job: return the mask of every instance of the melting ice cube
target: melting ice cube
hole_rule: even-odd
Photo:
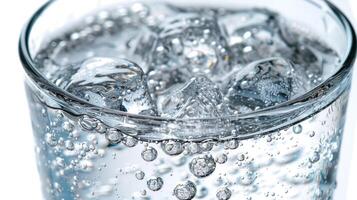
[[[226,99],[228,100],[230,108],[234,110],[239,110],[243,106],[251,109],[264,108],[276,105],[282,103],[291,99],[292,97],[305,91],[305,86],[296,74],[292,63],[282,58],[269,58],[251,63],[242,69],[234,73],[229,79],[226,89]]]
[[[240,12],[222,17],[220,23],[224,25],[228,34],[228,42],[235,59],[235,62],[239,64],[246,64],[256,60],[277,56],[281,56],[281,54],[288,55],[292,53],[286,50],[286,46],[283,40],[279,36],[278,18],[276,13],[262,9],[256,9],[254,10],[243,10]]]
[[[142,36],[141,45],[136,47],[136,51],[142,53],[142,47],[152,46],[149,51],[147,47],[144,56],[150,66],[149,78],[153,84],[149,84],[150,89],[160,92],[176,83],[183,83],[191,78],[195,74],[209,74],[212,76],[219,76],[231,70],[230,61],[231,57],[227,43],[224,36],[224,32],[220,28],[215,18],[210,16],[204,16],[192,14],[181,14],[169,19],[165,22],[149,35]],[[159,74],[163,72],[181,77],[179,80],[172,77],[167,79],[160,76],[150,76],[150,74]]]
[[[135,114],[148,114],[153,115],[156,111],[155,107],[148,92],[146,78],[141,68],[137,65],[127,60],[121,59],[106,58],[100,57],[94,57],[96,58],[91,58],[83,62],[76,72],[71,76],[71,80],[65,89],[76,96],[98,106],[114,109]]]
[[[222,95],[219,88],[210,80],[204,76],[198,76],[191,79],[188,83],[180,85],[176,85],[158,98],[158,106],[159,112],[162,116],[166,117],[179,118],[200,118],[219,117],[225,115],[225,107],[223,104],[223,100]]]

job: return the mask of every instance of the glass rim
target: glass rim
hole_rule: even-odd
[[[180,119],[143,115],[129,113],[98,106],[82,99],[60,88],[50,81],[37,69],[33,59],[32,59],[28,44],[31,31],[37,20],[41,15],[54,1],[50,1],[46,3],[35,12],[23,29],[20,36],[19,47],[19,56],[26,74],[37,84],[41,85],[41,88],[51,92],[51,97],[58,99],[57,95],[71,101],[89,108],[106,113],[129,117],[129,118],[155,120],[165,122],[185,122],[201,120],[232,119],[238,120],[261,115],[269,115],[269,113],[273,113],[277,110],[287,110],[293,106],[301,103],[305,104],[321,97],[321,91],[326,95],[331,92],[332,89],[327,91],[325,90],[330,84],[334,83],[342,77],[346,77],[352,70],[354,62],[356,58],[357,48],[357,43],[356,34],[351,23],[344,13],[331,2],[324,0],[318,0],[324,3],[326,3],[341,24],[348,41],[348,47],[341,63],[341,68],[322,83],[313,89],[298,97],[277,105],[244,114],[240,114],[237,116],[227,116],[211,118],[196,118]],[[305,0],[312,4],[315,4],[309,0]],[[320,112],[317,109],[315,113]]]

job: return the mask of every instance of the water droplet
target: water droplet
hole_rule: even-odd
[[[139,180],[143,180],[145,176],[145,173],[142,171],[138,171],[135,173],[135,177]]]
[[[178,184],[174,189],[174,195],[177,199],[182,200],[190,200],[194,198],[197,192],[196,187],[194,183],[190,181],[186,181],[186,182]]]
[[[204,156],[199,156],[193,159],[189,164],[191,173],[195,175],[197,177],[206,177],[213,173],[216,167],[216,164],[212,156],[210,155],[202,155]]]
[[[160,177],[152,177],[154,178],[150,178],[147,182],[147,185],[149,189],[153,191],[157,191],[161,189],[164,183],[162,178]]]
[[[157,150],[151,147],[147,147],[141,154],[142,158],[146,161],[150,162],[155,160],[157,157]]]
[[[293,127],[293,132],[296,134],[300,134],[302,132],[303,128],[300,124]]]
[[[172,156],[181,154],[183,151],[184,150],[182,144],[180,142],[170,141],[169,142],[165,142],[161,145],[164,152],[167,154]]]
[[[216,196],[218,200],[226,200],[230,199],[232,194],[230,190],[228,188],[224,187],[225,188],[221,188],[217,191]]]

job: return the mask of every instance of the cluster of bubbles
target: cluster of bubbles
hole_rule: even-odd
[[[235,190],[231,184],[236,184],[245,188],[254,188],[259,176],[257,167],[251,164],[257,162],[251,159],[249,154],[242,151],[245,147],[245,141],[241,141],[233,139],[218,143],[213,141],[195,142],[187,142],[172,140],[163,141],[155,143],[147,142],[140,142],[137,138],[128,135],[119,129],[111,128],[95,118],[85,115],[71,120],[64,120],[62,124],[57,122],[52,124],[52,126],[60,126],[62,130],[68,132],[68,138],[63,138],[53,133],[46,133],[44,139],[46,144],[56,149],[59,147],[64,149],[68,155],[74,155],[78,153],[78,158],[69,163],[65,158],[58,157],[53,161],[53,165],[60,169],[70,168],[84,172],[89,172],[95,169],[94,165],[91,160],[92,154],[103,155],[100,150],[101,140],[104,138],[106,147],[111,147],[121,149],[125,146],[131,148],[141,150],[141,159],[146,162],[153,164],[156,168],[150,176],[146,178],[145,167],[139,171],[135,166],[131,169],[125,169],[126,173],[133,173],[136,180],[145,180],[147,191],[140,192],[139,199],[149,198],[147,192],[158,192],[170,187],[171,183],[166,180],[167,176],[173,176],[173,168],[161,158],[166,157],[177,161],[174,165],[178,167],[185,166],[186,162],[190,174],[186,174],[181,182],[176,183],[171,189],[174,197],[180,200],[190,200],[196,198],[205,198],[208,194],[209,190],[198,180],[210,177],[217,181],[216,186],[220,188],[216,191],[215,195],[218,200],[226,200],[231,199],[236,195]],[[301,155],[301,151],[297,150],[290,150],[287,152],[280,152],[276,155],[272,156],[274,162],[279,165],[288,164],[297,160]],[[313,182],[313,175],[299,171],[286,177],[286,181],[297,184],[303,184]],[[306,161],[306,167],[314,169],[325,156],[320,147],[312,151],[309,155]],[[316,132],[305,130],[302,124],[298,124],[293,126],[288,130],[291,137],[316,137]],[[103,195],[110,195],[115,191],[114,186],[105,185],[94,190],[91,194],[94,198]],[[221,174],[219,168],[226,163],[232,163],[239,168],[227,173],[238,176],[232,181],[226,174]],[[262,140],[270,143],[281,140],[285,135],[280,133],[262,136]],[[74,192],[84,185],[90,186],[93,183],[75,181],[73,187]],[[76,132],[81,131],[87,132],[88,142],[77,142],[81,136]],[[102,164],[97,169],[102,172],[107,168],[107,164]],[[56,184],[58,189],[56,190],[59,195],[63,189],[60,184]],[[296,148],[294,142],[290,148]],[[113,152],[113,160],[117,156]],[[66,174],[66,170],[58,173]],[[268,193],[269,197],[273,195],[273,193]]]

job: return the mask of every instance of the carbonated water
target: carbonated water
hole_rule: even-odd
[[[72,112],[65,107],[51,106],[45,95],[38,95],[28,86],[28,91],[33,120],[39,169],[42,175],[45,199],[68,200],[72,199],[121,200],[145,199],[160,200],[170,199],[185,200],[197,199],[244,200],[331,199],[336,185],[335,176],[342,134],[347,93],[343,93],[330,104],[296,123],[265,133],[242,138],[233,136],[249,135],[257,130],[274,128],[275,123],[280,123],[279,113],[271,113],[277,118],[267,125],[263,118],[232,125],[231,121],[220,120],[218,124],[205,123],[205,119],[227,119],[231,116],[242,116],[293,100],[313,89],[333,74],[325,68],[337,69],[340,64],[340,56],[322,41],[291,26],[292,22],[275,12],[258,8],[254,9],[230,10],[203,8],[187,9],[165,4],[146,5],[139,3],[100,11],[83,19],[81,23],[54,39],[37,54],[36,61],[41,72],[57,87],[95,106],[148,117],[146,122],[134,123],[127,117],[117,119],[101,114],[101,110],[83,115]],[[172,124],[163,121],[148,130],[142,125],[157,117],[171,119]],[[212,132],[223,135],[227,131],[232,137],[209,137]],[[184,128],[185,120],[198,120]]]

